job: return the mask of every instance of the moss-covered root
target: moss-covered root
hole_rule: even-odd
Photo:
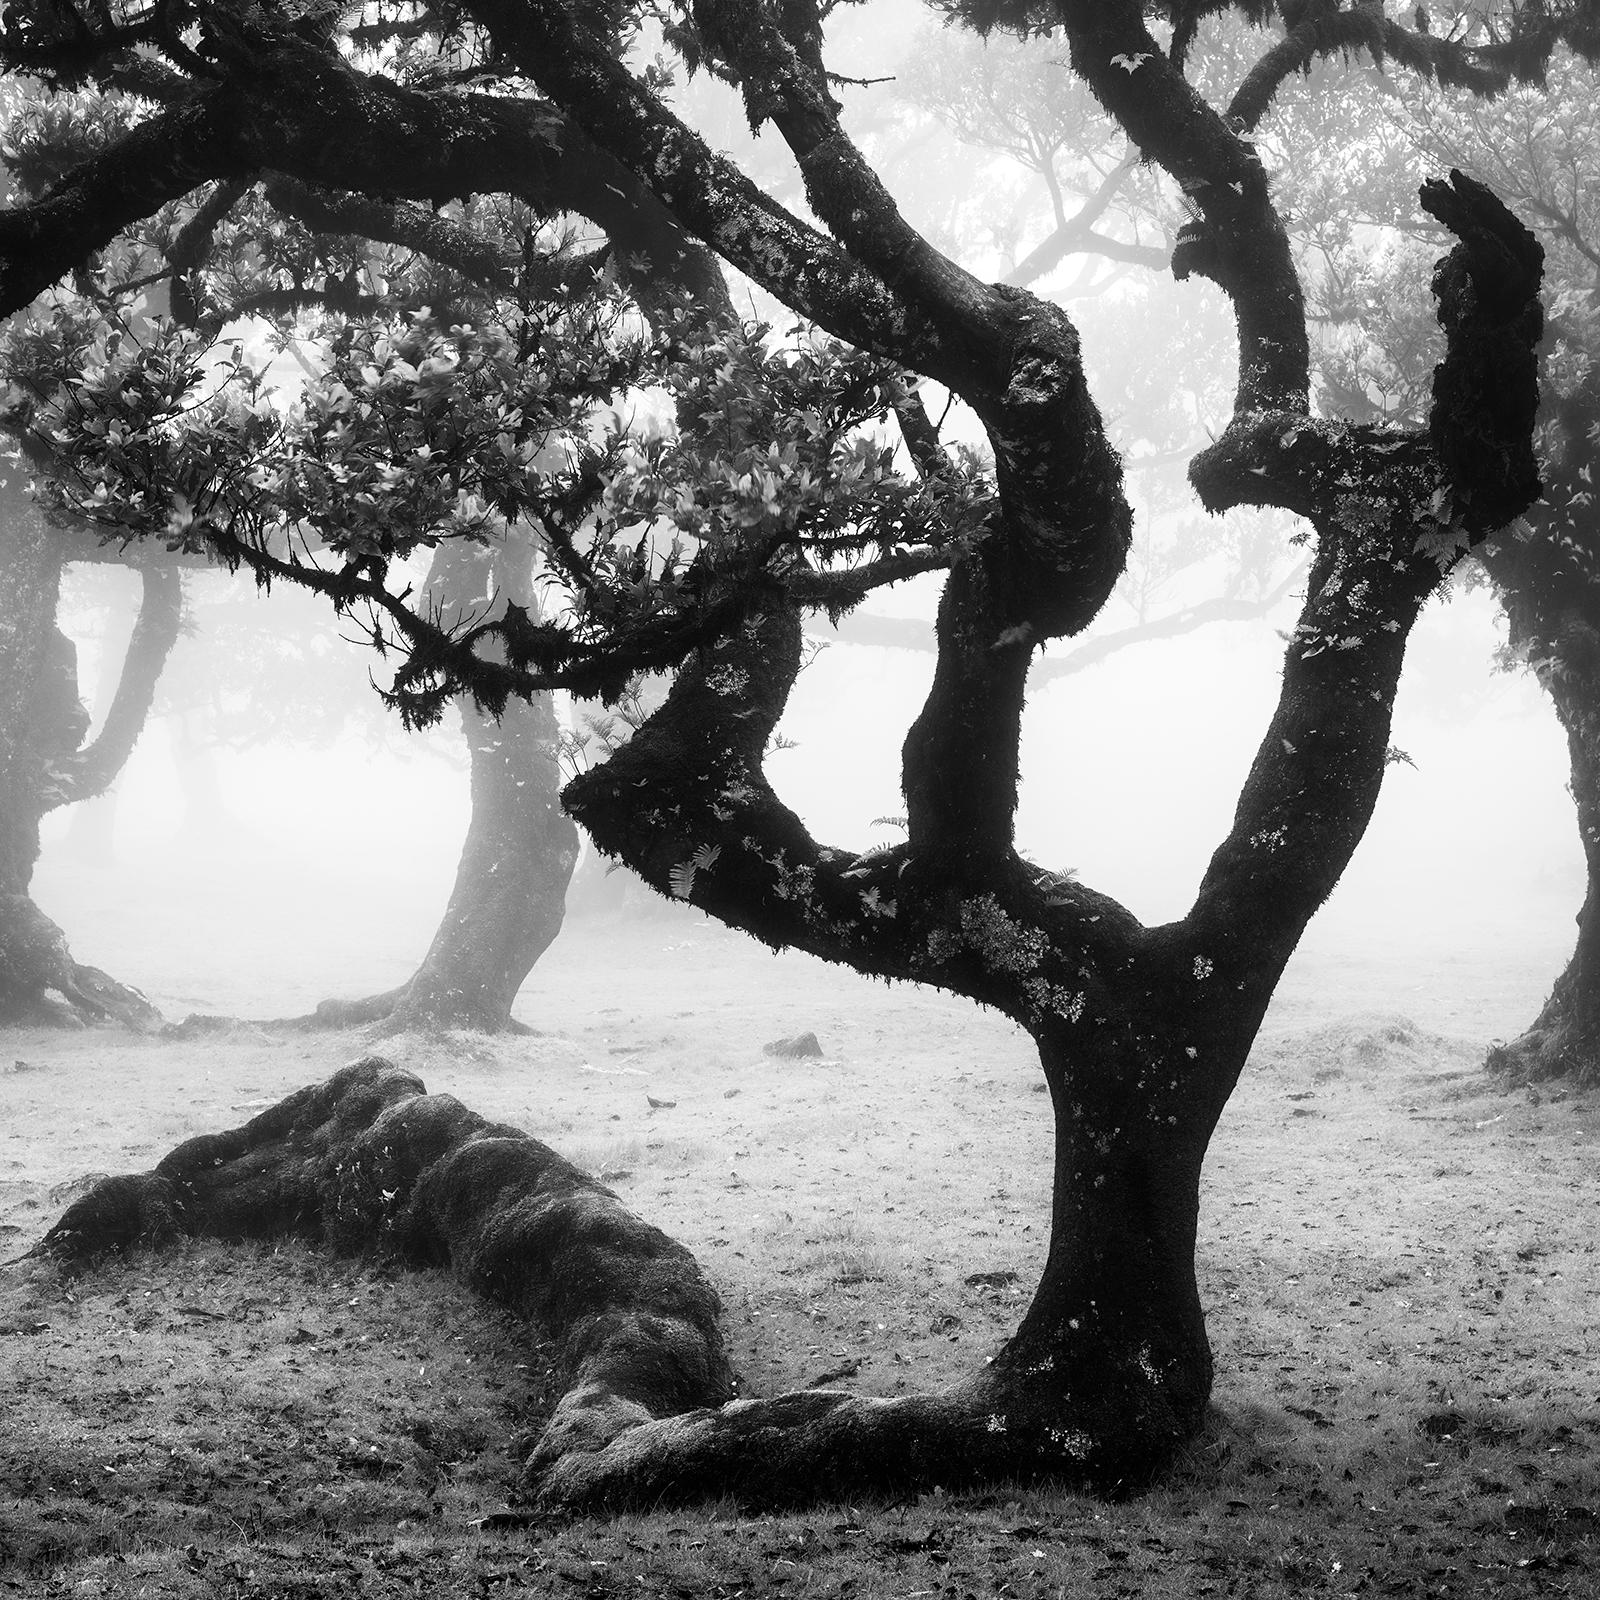
[[[542,1461],[575,1450],[592,1453],[625,1428],[729,1399],[732,1384],[719,1326],[718,1300],[687,1249],[627,1212],[611,1191],[517,1128],[489,1123],[448,1095],[428,1095],[418,1078],[370,1056],[288,1097],[240,1128],[195,1138],[176,1148],[150,1173],[108,1179],[71,1206],[38,1247],[40,1255],[75,1261],[134,1245],[156,1246],[187,1235],[238,1239],[300,1234],[349,1252],[380,1252],[417,1265],[439,1265],[528,1320],[545,1347],[561,1399],[538,1449]]]
[[[941,1392],[883,1398],[816,1390],[733,1402],[725,1406],[642,1422],[590,1450],[548,1433],[528,1463],[528,1489],[544,1505],[578,1511],[643,1507],[733,1496],[749,1506],[780,1507],[810,1502],[1038,1479],[1116,1495],[1143,1486],[1185,1440],[1177,1431],[1119,1429],[1107,1410],[1035,1375],[991,1370]]]

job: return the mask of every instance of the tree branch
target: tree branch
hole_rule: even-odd
[[[1305,413],[1309,410],[1309,351],[1302,295],[1286,232],[1270,198],[1265,171],[1256,155],[1198,94],[1150,36],[1137,0],[1090,4],[1085,0],[1060,0],[1074,67],[1143,153],[1159,162],[1179,184],[1201,220],[1181,230],[1173,250],[1172,270],[1179,279],[1197,272],[1215,281],[1232,300],[1241,340],[1235,410],[1280,409]]]
[[[1279,43],[1265,53],[1243,80],[1228,108],[1228,120],[1242,131],[1253,130],[1288,76],[1308,69],[1317,59],[1364,50],[1380,65],[1390,59],[1425,79],[1488,99],[1505,91],[1513,82],[1537,82],[1553,52],[1563,44],[1588,61],[1600,57],[1600,9],[1589,0],[1550,5],[1522,5],[1510,9],[1508,37],[1484,43],[1471,43],[1405,27],[1378,6],[1357,4],[1341,8],[1328,0],[1311,0]]]
[[[1202,942],[1219,977],[1255,994],[1263,1007],[1306,922],[1334,887],[1367,825],[1381,784],[1404,645],[1422,605],[1458,557],[1527,507],[1539,490],[1531,445],[1535,353],[1542,323],[1537,297],[1543,254],[1533,237],[1481,186],[1454,173],[1450,185],[1429,183],[1423,204],[1460,238],[1433,279],[1448,350],[1436,374],[1430,432],[1299,423],[1287,431],[1261,418],[1254,468],[1238,453],[1251,431],[1243,426],[1229,448],[1242,478],[1277,480],[1316,526],[1318,548],[1299,625],[1288,649],[1279,704],[1241,795],[1232,831],[1214,855],[1184,928]],[[1296,480],[1280,479],[1273,453],[1294,458]],[[1248,927],[1252,953],[1233,964]]]
[[[1170,248],[1127,243],[1096,232],[1094,225],[1114,201],[1124,178],[1138,165],[1137,153],[1131,150],[1103,179],[1093,195],[1088,196],[1075,214],[1063,222],[1012,269],[1003,282],[1020,287],[1031,284],[1054,268],[1067,255],[1081,252],[1124,263],[1160,269],[1170,265]]]
[[[357,193],[343,193],[274,173],[263,185],[263,194],[274,209],[303,223],[314,232],[352,235],[409,249],[457,272],[478,286],[495,291],[509,291],[515,280],[517,260],[489,240],[423,206],[404,202],[385,203]]]
[[[130,225],[213,178],[251,178],[266,169],[324,188],[436,203],[480,192],[505,192],[549,212],[568,211],[591,218],[622,252],[672,269],[691,291],[713,301],[726,299],[720,277],[670,213],[645,186],[548,105],[479,94],[422,93],[353,69],[337,55],[291,32],[261,28],[242,37],[231,79],[159,113],[71,172],[37,202],[0,212],[0,314],[16,310]]]
[[[103,793],[122,771],[145,725],[161,674],[180,633],[182,614],[182,589],[179,571],[169,565],[150,565],[141,569],[143,596],[110,709],[96,738],[77,754],[56,764],[52,772],[60,804],[77,803]]]

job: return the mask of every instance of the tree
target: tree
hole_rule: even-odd
[[[61,530],[48,530],[14,485],[5,497],[0,533],[0,891],[0,1020],[11,1022],[115,1022],[138,1029],[159,1025],[159,1015],[143,996],[100,970],[75,961],[62,931],[33,902],[29,890],[40,849],[40,823],[51,810],[105,793],[127,761],[149,711],[157,680],[179,633],[182,603],[178,570],[155,559],[139,563],[144,596],[112,703],[95,738],[89,741],[89,719],[79,697],[76,648],[56,624],[62,571],[70,557],[96,559],[98,542],[80,537],[75,551]]]
[[[221,186],[197,205],[168,207],[153,226],[118,244],[109,274],[141,289],[166,280],[187,324],[214,332],[261,308],[405,303],[408,295],[467,316],[475,284],[510,285],[516,269],[516,235],[529,219],[514,209],[471,231],[315,194],[281,180],[257,196],[240,185]],[[555,716],[548,695],[535,697],[494,724],[465,702],[461,712],[471,764],[473,815],[455,886],[441,925],[416,975],[395,991],[357,1001],[328,1001],[299,1026],[342,1026],[383,1020],[388,1028],[457,1026],[493,1031],[513,1026],[510,1008],[523,979],[560,928],[565,889],[576,856],[577,832],[558,808]],[[14,425],[45,471],[52,465],[30,425],[27,396],[40,389],[40,363],[83,361],[88,346],[65,335],[90,329],[102,353],[143,322],[102,285],[49,327],[25,327],[13,340]],[[76,107],[35,102],[15,118],[11,131],[14,165],[27,174],[49,173],[126,116],[126,102]],[[527,551],[520,547],[499,554],[442,549],[423,593],[438,614],[458,614],[514,596],[529,604]],[[391,243],[380,248],[337,228],[368,228]],[[362,295],[355,284],[394,279],[386,296]],[[58,804],[93,791],[57,785],[50,791]],[[122,712],[124,759],[139,728]],[[15,937],[43,926],[18,914]],[[155,570],[150,546],[138,545],[146,567]],[[155,678],[147,673],[146,711]],[[142,1019],[159,1021],[147,1006]]]
[[[313,1015],[318,1026],[383,1022],[387,1031],[448,1026],[495,1033],[516,1026],[510,1010],[523,981],[561,929],[567,890],[577,858],[578,831],[560,808],[558,770],[559,733],[552,696],[546,692],[507,704],[499,718],[489,716],[467,696],[458,705],[470,757],[471,819],[451,895],[437,932],[417,971],[398,989],[354,1002],[324,1001]],[[510,538],[498,548],[442,544],[435,556],[423,598],[444,626],[456,626],[474,607],[537,604],[531,590],[532,544],[526,536]]]
[[[41,72],[111,74],[134,42],[151,46],[182,85],[130,133],[0,220],[0,303],[17,305],[142,210],[198,184],[268,167],[309,181],[431,200],[505,183],[533,120],[554,107],[731,264],[854,350],[781,348],[728,325],[633,344],[542,307],[510,310],[489,330],[399,329],[336,368],[296,429],[276,431],[260,408],[223,402],[170,426],[192,383],[172,364],[131,441],[110,445],[75,419],[114,400],[84,384],[47,421],[75,468],[56,491],[86,515],[103,486],[122,525],[203,547],[363,609],[401,662],[391,694],[415,718],[468,691],[486,706],[556,683],[615,696],[630,670],[683,663],[666,701],[615,756],[569,783],[563,802],[599,843],[655,885],[761,937],[889,977],[935,984],[1005,1011],[1036,1038],[1057,1121],[1051,1245],[1036,1296],[1009,1344],[984,1370],[944,1393],[875,1401],[827,1390],[684,1414],[682,1388],[632,1373],[626,1404],[602,1403],[537,1458],[537,1482],[561,1500],[653,1499],[734,1489],[754,1499],[1044,1474],[1110,1487],[1142,1481],[1201,1425],[1213,1371],[1192,1263],[1202,1158],[1287,959],[1354,851],[1377,800],[1406,636],[1444,573],[1531,503],[1540,247],[1486,188],[1461,175],[1424,182],[1421,203],[1457,239],[1433,278],[1444,340],[1426,428],[1314,417],[1303,287],[1252,133],[1285,75],[1331,51],[1380,49],[1407,69],[1494,85],[1538,68],[1561,38],[1595,47],[1588,9],[1527,10],[1459,40],[1417,35],[1368,8],[1299,7],[1224,108],[1197,94],[1183,67],[1203,7],[1174,9],[1157,35],[1130,1],[956,8],[967,24],[1059,30],[1074,72],[1194,209],[1174,244],[1173,272],[1219,285],[1237,319],[1239,366],[1231,421],[1190,470],[1205,506],[1276,505],[1301,518],[1313,561],[1276,711],[1190,911],[1150,929],[1105,894],[1022,861],[1012,846],[1022,696],[1036,647],[1085,628],[1118,580],[1130,537],[1119,462],[1085,380],[1076,329],[1058,306],[966,273],[909,226],[842,124],[816,7],[704,4],[673,24],[679,48],[740,84],[751,119],[774,125],[795,155],[819,229],[790,214],[672,116],[657,72],[628,70],[617,16],[538,0],[473,0],[451,16],[506,93],[441,93],[397,55],[348,60],[317,31],[244,6],[205,9],[193,44],[140,17],[24,9],[7,37],[11,61]],[[903,746],[908,839],[865,857],[818,842],[767,784],[762,761],[801,659],[801,612],[848,608],[878,584],[945,567],[933,687]],[[424,538],[473,533],[458,497],[474,484],[507,520],[538,521],[570,609],[538,623],[518,610],[450,632],[388,583],[395,558]],[[466,1203],[504,1192],[489,1148],[442,1190],[418,1176],[437,1149],[422,1115],[382,1191],[437,1242]],[[679,436],[649,443],[590,427],[597,405],[654,384],[690,394]],[[908,373],[948,388],[980,419],[993,455],[993,481],[944,448]],[[368,477],[358,494],[310,494],[303,476],[336,436],[347,477],[409,452],[404,496]],[[288,1137],[306,1103],[215,1152],[235,1155],[277,1131],[297,1172],[311,1146]],[[921,481],[902,481],[872,422],[893,412]],[[318,561],[275,555],[269,535],[285,523],[317,530]],[[181,1187],[197,1170],[188,1153],[168,1168]]]
[[[89,742],[90,721],[80,699],[75,646],[57,625],[62,574],[70,559],[112,559],[94,536],[72,538],[45,529],[14,465],[0,485],[0,728],[0,1021],[73,1023],[114,1021],[142,1029],[159,1023],[159,1016],[139,992],[73,958],[64,932],[33,903],[30,889],[40,850],[40,821],[52,810],[106,793],[127,761],[148,715],[158,678],[180,631],[182,603],[178,573],[139,550],[131,557],[141,574],[144,596],[110,705],[97,736]],[[7,200],[16,196],[14,150],[6,150],[0,178]]]

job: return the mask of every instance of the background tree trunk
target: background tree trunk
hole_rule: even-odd
[[[1518,1039],[1491,1048],[1487,1065],[1520,1082],[1569,1075],[1585,1086],[1600,1083],[1600,632],[1583,620],[1571,616],[1549,641],[1548,653],[1536,657],[1536,669],[1566,733],[1571,767],[1570,783],[1586,865],[1586,894],[1577,918],[1578,933],[1573,954],[1534,1021]]]
[[[1570,784],[1586,866],[1586,887],[1574,953],[1535,1020],[1520,1037],[1491,1049],[1487,1065],[1522,1083],[1569,1074],[1585,1085],[1600,1083],[1600,533],[1591,502],[1595,458],[1594,429],[1600,422],[1600,372],[1597,368],[1570,394],[1551,397],[1548,409],[1560,442],[1547,459],[1545,495],[1527,515],[1528,528],[1520,538],[1509,533],[1478,552],[1508,620],[1508,648],[1528,663],[1549,696],[1566,735],[1570,762]]]
[[[458,704],[471,761],[471,818],[450,899],[427,954],[408,983],[386,993],[352,1001],[326,1000],[301,1025],[337,1028],[381,1022],[383,1032],[431,1028],[462,1028],[491,1033],[517,1028],[510,1010],[523,981],[559,932],[579,843],[577,829],[560,807],[557,718],[550,693],[509,701],[498,721],[464,697]],[[534,610],[531,542],[523,536],[495,551],[457,541],[440,545],[429,578],[427,600],[445,619],[510,601]]]
[[[119,1023],[140,1029],[160,1025],[159,1013],[138,992],[73,959],[63,932],[33,903],[29,892],[40,849],[40,823],[45,814],[59,806],[103,794],[126,763],[148,714],[157,681],[179,633],[182,589],[177,572],[157,566],[143,567],[144,597],[106,722],[93,744],[83,745],[90,723],[78,694],[76,648],[57,625],[64,557],[61,539],[28,510],[16,508],[0,529],[0,1021],[62,1024]]]

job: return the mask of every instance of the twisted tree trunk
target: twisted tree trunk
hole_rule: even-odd
[[[0,1021],[77,1025],[111,1022],[142,1029],[160,1025],[160,1014],[136,991],[72,957],[65,935],[31,900],[30,888],[40,849],[40,821],[52,809],[104,793],[124,766],[143,727],[161,671],[177,638],[182,614],[179,573],[162,565],[141,566],[144,595],[111,706],[99,735],[85,746],[90,721],[78,696],[76,648],[56,624],[65,551],[61,535],[44,527],[35,515],[18,507],[0,528]]]

